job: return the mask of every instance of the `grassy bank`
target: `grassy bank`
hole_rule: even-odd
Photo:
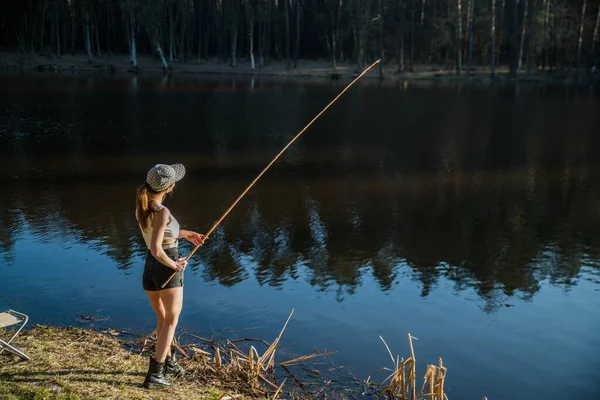
[[[143,75],[164,74],[163,69],[157,58],[146,55],[138,55],[138,67],[134,70],[128,56],[124,54],[117,54],[89,59],[83,54],[56,56],[49,57],[36,54],[24,54],[14,51],[0,50],[0,69],[7,71],[23,71],[59,73],[94,72],[117,74],[135,72]],[[237,67],[232,67],[226,62],[220,62],[216,59],[194,59],[187,62],[174,61],[169,72],[173,74],[273,76],[279,77],[348,79],[361,72],[354,62],[338,62],[335,71],[327,60],[299,60],[298,68],[290,68],[285,61],[270,60],[265,66],[252,70],[247,60],[239,60]],[[522,73],[516,77],[510,76],[507,67],[498,67],[494,78],[490,77],[489,66],[475,67],[471,74],[456,75],[454,69],[447,69],[437,65],[415,65],[413,72],[399,71],[397,63],[388,62],[383,65],[383,79],[406,81],[418,80],[439,81],[497,81],[501,82],[512,81],[527,83],[549,83],[590,84],[598,81],[600,77],[599,72],[592,76],[589,71],[542,71],[536,71],[530,74]],[[378,66],[364,78],[371,79],[379,79]]]
[[[422,382],[418,375],[412,335],[408,334],[410,356],[405,359],[393,354],[387,343],[380,337],[386,352],[390,355],[391,366],[380,368],[365,380],[359,380],[349,371],[349,375],[344,377],[343,367],[328,364],[327,356],[336,352],[318,352],[275,363],[275,354],[292,312],[279,334],[271,344],[261,339],[247,338],[218,342],[187,333],[201,342],[175,347],[187,357],[180,357],[180,362],[188,372],[184,376],[175,380],[172,388],[163,390],[146,390],[142,386],[152,345],[152,337],[141,337],[108,329],[103,332],[71,327],[61,328],[37,326],[19,336],[14,343],[31,356],[31,361],[22,361],[14,355],[5,353],[0,356],[0,400],[64,400],[99,399],[236,400],[240,399],[317,398],[354,399],[362,397],[384,397],[390,400],[448,400],[444,388],[447,370],[440,357],[435,365],[426,365]],[[117,338],[122,334],[130,339]]]
[[[107,335],[89,330],[74,328],[36,327],[23,333],[15,340],[15,345],[22,349],[32,358],[25,363],[18,358],[5,352],[0,355],[0,400],[22,399],[43,400],[111,399],[211,399],[217,399],[223,391],[194,380],[180,379],[168,393],[162,390],[148,391],[141,386],[147,369],[147,358],[126,350],[120,341]],[[188,360],[182,359],[181,363],[185,365]]]

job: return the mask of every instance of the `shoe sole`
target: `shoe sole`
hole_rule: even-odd
[[[155,383],[144,383],[143,386],[144,388],[149,389],[159,389],[163,388],[164,389],[168,389],[172,388],[172,385],[166,385]]]

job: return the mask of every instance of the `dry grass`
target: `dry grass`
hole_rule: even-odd
[[[147,368],[148,358],[126,351],[121,342],[114,338],[89,330],[74,328],[55,328],[38,326],[28,331],[22,332],[14,343],[32,357],[30,361],[24,362],[5,352],[0,356],[0,399],[40,399],[66,400],[85,399],[217,399],[223,391],[192,381],[183,379],[178,381],[168,393],[162,390],[156,391],[148,391],[141,387]]]

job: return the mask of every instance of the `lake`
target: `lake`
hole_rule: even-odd
[[[275,338],[292,309],[296,309],[282,339],[282,359],[325,349],[338,352],[330,357],[342,373],[363,380],[379,368],[392,366],[379,334],[397,355],[409,357],[408,333],[420,339],[414,342],[419,377],[441,357],[448,368],[446,392],[450,399],[593,399],[600,398],[600,92],[592,89],[568,87],[377,82],[365,79],[354,86],[299,139],[255,186],[193,257],[186,272],[184,306],[178,329],[222,337]],[[11,308],[30,314],[32,324],[90,326],[81,315],[97,318],[91,326],[151,333],[155,319],[140,284],[145,250],[134,216],[134,193],[154,163],[184,163],[188,173],[165,203],[184,227],[205,233],[276,153],[344,87],[346,82],[305,79],[94,76],[66,75],[0,75],[0,309]],[[185,243],[181,252],[186,255],[192,247]]]

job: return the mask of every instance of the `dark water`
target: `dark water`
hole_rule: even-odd
[[[382,334],[395,354],[408,356],[407,333],[414,335],[420,377],[426,365],[442,357],[449,370],[446,387],[450,399],[578,398],[600,398],[600,96],[586,89],[534,87],[397,86],[363,82],[351,90],[311,128],[261,180],[192,259],[186,274],[185,301],[179,327],[201,333],[224,332],[231,328],[258,327],[251,331],[229,332],[229,336],[274,338],[293,307],[296,311],[283,338],[283,353],[309,354],[315,348],[339,351],[332,360],[362,380],[390,360],[378,336]],[[150,333],[154,318],[140,285],[144,248],[133,214],[135,190],[152,164],[184,162],[189,173],[166,203],[185,227],[205,232],[272,157],[343,87],[343,83],[236,79],[191,79],[5,76],[0,78],[0,309],[11,307],[29,314],[33,323],[78,325],[77,314],[107,318],[97,325]]]

